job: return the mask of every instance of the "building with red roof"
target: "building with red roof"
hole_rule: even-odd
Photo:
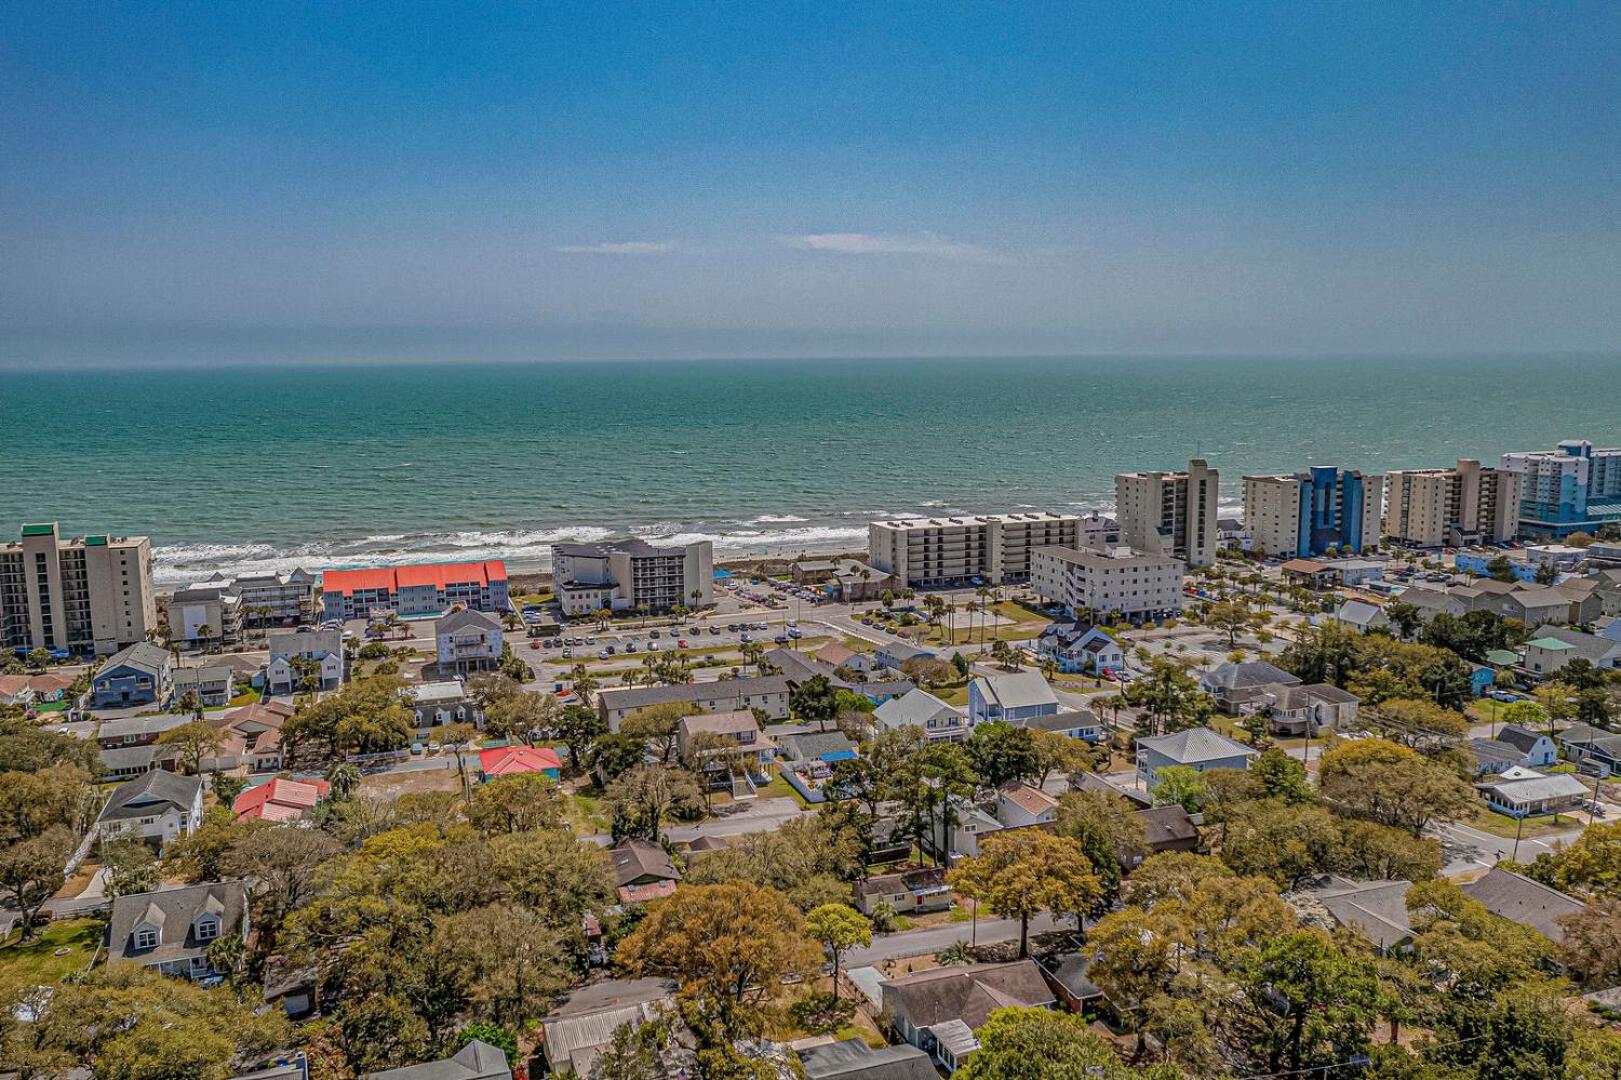
[[[344,620],[370,617],[375,610],[392,611],[403,617],[441,614],[457,604],[479,611],[510,611],[507,570],[503,559],[471,562],[428,564],[371,569],[322,571],[323,618]]]
[[[540,773],[554,780],[559,779],[561,763],[555,751],[549,748],[513,745],[480,751],[480,780],[487,781],[505,776],[529,773]]]
[[[329,794],[330,786],[325,780],[295,781],[278,777],[267,783],[246,789],[236,799],[233,808],[239,821],[260,820],[278,823],[297,820]]]

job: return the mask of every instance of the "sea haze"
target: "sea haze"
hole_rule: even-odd
[[[0,410],[23,423],[1,444],[0,529],[55,518],[69,531],[150,534],[163,584],[205,573],[493,557],[543,567],[552,542],[628,534],[677,542],[708,537],[721,554],[860,548],[869,520],[895,515],[1025,509],[1108,509],[1116,471],[1178,467],[1197,452],[1222,471],[1224,502],[1235,507],[1242,474],[1291,470],[1326,462],[1375,472],[1551,446],[1562,437],[1621,443],[1621,355],[1535,357],[1148,358],[1136,357],[621,362],[7,372],[0,380]]]

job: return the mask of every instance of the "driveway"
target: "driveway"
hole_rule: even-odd
[[[982,918],[976,924],[972,921],[875,937],[872,946],[851,950],[844,962],[849,967],[871,965],[886,959],[934,954],[956,942],[986,944],[1018,940],[1020,929],[1019,921],[1014,919]],[[1031,935],[1057,930],[1073,930],[1073,920],[1055,918],[1047,913],[1031,918],[1029,929]]]

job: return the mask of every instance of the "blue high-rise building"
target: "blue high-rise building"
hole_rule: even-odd
[[[1595,533],[1606,525],[1621,524],[1621,449],[1596,449],[1587,440],[1563,440],[1554,450],[1504,454],[1499,467],[1521,475],[1520,530],[1522,535],[1563,538],[1576,531]]]
[[[1314,466],[1304,473],[1244,477],[1245,526],[1250,530],[1255,548],[1278,557],[1310,557],[1333,551],[1353,553],[1378,544],[1383,496],[1383,478],[1332,466]]]

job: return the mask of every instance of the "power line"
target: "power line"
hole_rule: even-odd
[[[1370,1063],[1366,1057],[1357,1057],[1343,1061],[1283,1071],[1247,1074],[1233,1078],[1233,1080],[1272,1080],[1276,1078],[1306,1075],[1322,1071],[1326,1074],[1327,1070],[1345,1067],[1361,1067]],[[1486,1038],[1485,1034],[1479,1035],[1443,1043],[1433,1043],[1428,1045],[1438,1048],[1462,1045]]]

